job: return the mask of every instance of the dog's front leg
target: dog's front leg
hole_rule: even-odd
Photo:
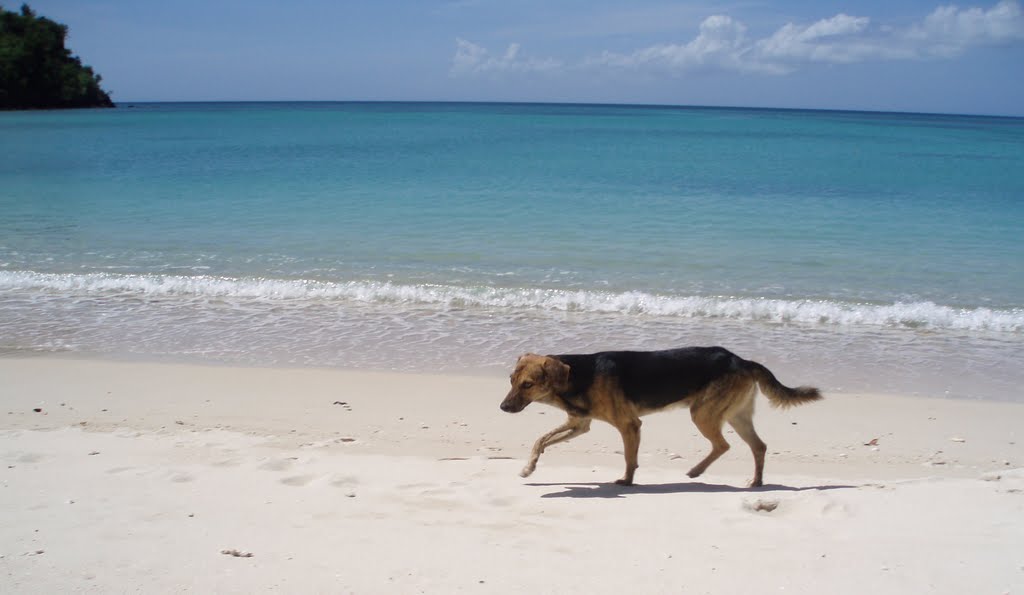
[[[615,481],[616,484],[625,486],[632,485],[635,471],[638,467],[638,451],[640,440],[640,434],[641,420],[638,418],[631,418],[616,425],[622,436],[624,447],[624,455],[626,464],[625,475],[620,479]]]
[[[554,444],[566,441],[590,430],[591,419],[570,416],[565,423],[540,437],[533,446],[528,464],[520,471],[520,476],[525,478],[533,473],[540,456],[546,448]]]

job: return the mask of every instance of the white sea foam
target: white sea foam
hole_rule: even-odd
[[[781,323],[793,323],[824,326],[925,328],[935,330],[980,331],[1011,333],[1024,333],[1024,309],[961,308],[938,304],[929,301],[885,304],[845,302],[830,300],[757,298],[724,296],[676,296],[634,291],[621,292],[485,286],[468,287],[432,284],[410,285],[376,281],[333,282],[302,279],[240,278],[199,275],[134,275],[106,273],[72,274],[41,273],[30,271],[0,271],[0,291],[24,291],[73,296],[117,296],[178,298],[195,301],[214,299],[293,302],[343,302],[420,305],[444,309],[496,309],[531,310]]]

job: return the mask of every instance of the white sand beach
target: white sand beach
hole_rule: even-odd
[[[1024,404],[827,392],[825,401],[786,411],[774,410],[760,397],[756,425],[769,447],[764,489],[743,489],[754,466],[748,448],[730,432],[733,448],[702,477],[691,481],[684,473],[709,447],[682,410],[645,417],[636,487],[613,486],[623,464],[618,433],[598,422],[590,434],[549,449],[532,477],[517,476],[534,438],[561,422],[564,413],[537,404],[514,416],[497,409],[508,387],[506,378],[416,375],[327,370],[235,368],[36,357],[0,359],[0,580],[6,593],[128,592],[455,593],[1022,593],[1024,584]],[[786,384],[805,383],[809,378],[779,378]]]

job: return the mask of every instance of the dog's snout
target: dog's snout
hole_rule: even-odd
[[[510,392],[501,403],[500,408],[503,412],[515,413],[522,410],[523,406],[518,397],[514,392]]]

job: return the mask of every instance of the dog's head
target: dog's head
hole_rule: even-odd
[[[520,412],[533,402],[547,400],[568,389],[569,366],[553,357],[533,354],[525,354],[518,359],[514,370],[510,377],[511,389],[499,407],[504,411],[514,413]]]

